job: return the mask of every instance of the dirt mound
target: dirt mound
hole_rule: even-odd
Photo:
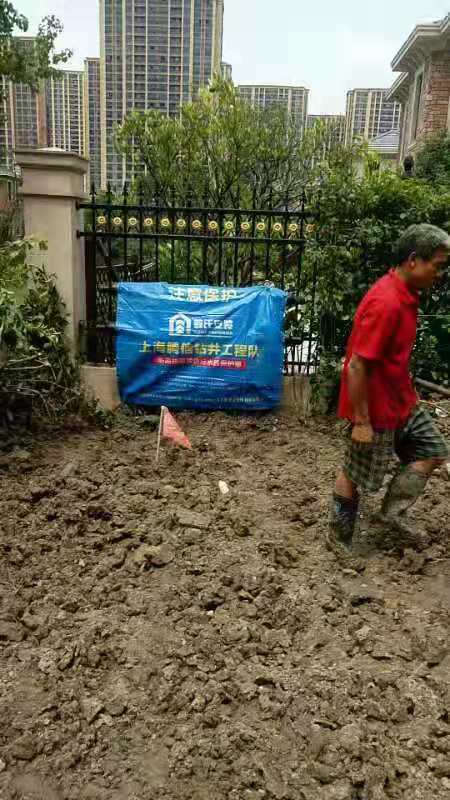
[[[156,434],[152,420],[127,421],[109,433],[89,432],[60,441],[18,439],[13,449],[0,451],[0,799],[7,800],[374,800],[388,798],[444,800],[450,796],[450,653],[448,644],[450,601],[450,485],[445,471],[433,479],[417,513],[433,542],[425,554],[374,551],[362,575],[341,568],[322,544],[329,492],[339,457],[339,428],[329,421],[304,426],[285,419],[186,415],[180,417],[195,446],[193,454],[165,448],[159,467],[154,464]]]

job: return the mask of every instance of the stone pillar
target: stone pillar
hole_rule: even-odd
[[[16,150],[15,157],[22,171],[22,182],[21,193],[23,199],[25,234],[47,240],[48,247],[45,260],[47,271],[56,276],[57,287],[67,309],[69,323],[67,332],[74,350],[77,346],[80,320],[85,319],[85,287],[84,240],[77,238],[77,231],[80,227],[80,213],[76,207],[76,202],[85,198],[84,181],[89,161],[75,154],[55,149],[33,149],[26,148]]]

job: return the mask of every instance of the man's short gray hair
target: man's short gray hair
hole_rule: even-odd
[[[435,254],[440,249],[448,251],[450,257],[450,237],[445,231],[436,226],[428,224],[417,224],[409,227],[401,236],[397,245],[397,259],[399,264],[404,263],[414,253],[419,257],[425,260],[430,260]]]

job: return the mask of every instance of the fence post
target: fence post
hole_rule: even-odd
[[[25,148],[16,150],[15,157],[22,170],[22,181],[21,194],[23,198],[25,235],[32,235],[46,240],[48,247],[45,260],[48,273],[55,275],[58,290],[66,306],[68,317],[68,336],[73,349],[77,350],[80,320],[85,319],[86,295],[85,287],[84,242],[76,236],[80,225],[80,214],[76,207],[76,202],[85,199],[85,177],[90,162],[76,154],[54,149],[37,149]]]
[[[85,286],[86,308],[85,312],[86,330],[86,354],[88,361],[96,363],[97,359],[97,332],[95,327],[96,321],[96,260],[95,239],[87,237],[84,239],[85,273]]]

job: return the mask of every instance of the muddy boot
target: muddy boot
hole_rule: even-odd
[[[327,547],[337,555],[347,558],[351,555],[352,542],[357,518],[359,501],[358,499],[349,499],[341,497],[337,494],[333,494],[331,503],[329,525],[326,539]]]
[[[389,526],[391,531],[398,535],[400,544],[421,550],[429,546],[430,540],[426,533],[418,530],[405,519],[404,515],[414,505],[425,489],[429,476],[417,472],[408,467],[400,469],[396,474],[390,484],[383,502],[380,518],[383,523]]]

